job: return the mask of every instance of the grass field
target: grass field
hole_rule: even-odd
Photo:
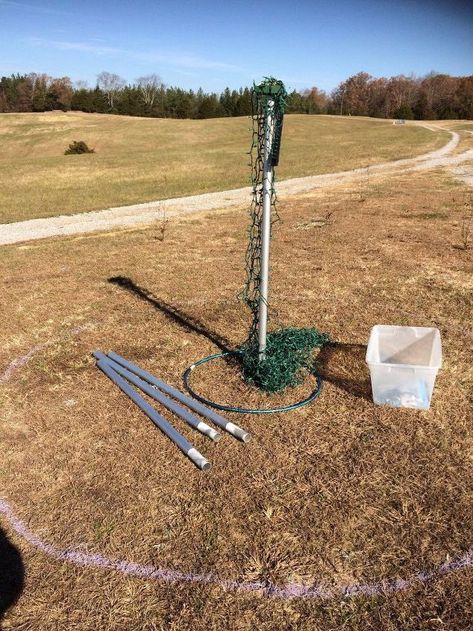
[[[191,573],[211,573],[222,580],[258,581],[283,587],[293,582],[329,588],[407,578],[410,586],[398,593],[333,597],[329,600],[270,598],[264,589],[254,592],[230,589],[212,583],[166,582],[129,577],[115,570],[87,568],[54,559],[25,542],[3,522],[7,537],[19,550],[28,575],[19,602],[5,615],[4,629],[231,631],[328,631],[467,630],[473,615],[472,568],[443,574],[424,584],[416,575],[469,552],[472,540],[471,427],[472,387],[472,250],[461,250],[460,226],[465,210],[465,190],[439,171],[379,180],[361,195],[341,188],[316,192],[282,203],[273,242],[272,303],[285,324],[319,327],[338,343],[318,358],[325,385],[319,401],[288,415],[231,417],[254,434],[246,446],[225,437],[217,446],[175,423],[214,464],[210,474],[200,474],[94,366],[91,351],[115,349],[178,387],[185,366],[223,346],[235,347],[245,339],[250,316],[235,296],[242,286],[247,223],[246,209],[207,213],[171,221],[161,242],[157,228],[138,229],[0,248],[0,269],[5,286],[1,303],[0,366],[7,367],[14,357],[31,355],[12,366],[0,391],[2,460],[0,472],[1,493],[32,531],[53,545]],[[438,378],[430,412],[375,407],[372,402],[364,356],[370,328],[377,323],[439,326],[443,342],[444,364]],[[227,402],[262,404],[267,400],[242,382],[234,368],[222,362],[194,375],[194,385],[208,396]],[[59,168],[46,123],[44,147],[50,158],[29,157]],[[88,139],[101,150],[94,159],[107,161],[105,135],[94,137],[92,126]],[[56,131],[56,151],[79,132]],[[302,118],[288,119],[288,139],[301,132]],[[128,121],[133,126],[167,125],[172,121]],[[332,222],[322,226],[312,220],[332,210]],[[301,394],[299,390],[274,399],[282,403]],[[232,160],[243,149],[234,135]],[[247,125],[241,121],[215,121],[217,125]],[[81,128],[95,118],[77,116]],[[329,124],[317,118],[304,120],[315,126]],[[391,134],[392,129],[376,123],[379,133]],[[124,162],[116,161],[117,169],[124,179]],[[76,336],[71,331],[83,325],[89,326]],[[221,179],[219,187],[239,182]]]
[[[224,190],[249,185],[248,152],[251,138],[248,118],[196,120],[144,119],[71,112],[67,113],[0,114],[0,181],[0,223],[78,212],[205,192]],[[291,115],[285,119],[283,148],[278,178],[285,178],[337,171],[416,155],[441,146],[450,138],[445,130],[436,132],[414,125],[396,126],[389,121],[339,117]],[[72,140],[84,140],[97,151],[94,155],[64,156],[64,151]]]

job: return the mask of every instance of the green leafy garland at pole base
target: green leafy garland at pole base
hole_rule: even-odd
[[[313,351],[330,341],[329,336],[318,331],[314,328],[302,328],[286,327],[267,334],[266,357],[264,361],[259,361],[259,347],[257,338],[250,338],[242,347],[242,357],[243,373],[246,381],[266,392],[277,393],[288,387],[295,387],[303,382],[308,372],[313,372]]]
[[[264,360],[259,359],[258,327],[261,269],[261,235],[263,200],[263,183],[265,128],[269,111],[269,101],[273,102],[271,109],[274,119],[274,129],[270,160],[273,167],[277,165],[287,93],[282,81],[269,77],[258,85],[254,85],[252,92],[253,130],[250,154],[251,158],[253,196],[250,211],[249,243],[246,255],[247,280],[241,297],[251,310],[252,322],[247,340],[240,349],[244,377],[247,382],[269,393],[279,392],[288,387],[294,387],[302,383],[307,373],[313,371],[313,351],[330,341],[329,336],[312,328],[297,329],[293,327],[281,328],[267,334],[266,355]],[[273,178],[273,187],[271,193],[271,207],[272,225],[279,220],[276,207],[277,201]]]

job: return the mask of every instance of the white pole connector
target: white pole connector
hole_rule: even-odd
[[[261,258],[259,298],[258,330],[259,352],[259,361],[264,360],[266,355],[267,321],[268,313],[269,258],[271,223],[271,200],[273,180],[273,167],[271,164],[271,153],[274,125],[274,100],[268,100],[267,107],[267,114],[265,122],[264,149],[263,178],[263,203],[261,233]]]

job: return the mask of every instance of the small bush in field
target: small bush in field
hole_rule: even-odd
[[[95,149],[90,149],[87,144],[83,141],[73,141],[65,151],[65,155],[78,154],[91,153],[95,153]]]

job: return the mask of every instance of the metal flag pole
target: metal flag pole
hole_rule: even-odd
[[[265,114],[264,129],[264,153],[263,176],[263,203],[261,233],[261,257],[258,325],[259,361],[265,360],[266,352],[267,325],[268,311],[269,275],[269,257],[271,226],[271,201],[273,182],[273,170],[272,157],[271,153],[274,129],[274,100],[268,100]]]

